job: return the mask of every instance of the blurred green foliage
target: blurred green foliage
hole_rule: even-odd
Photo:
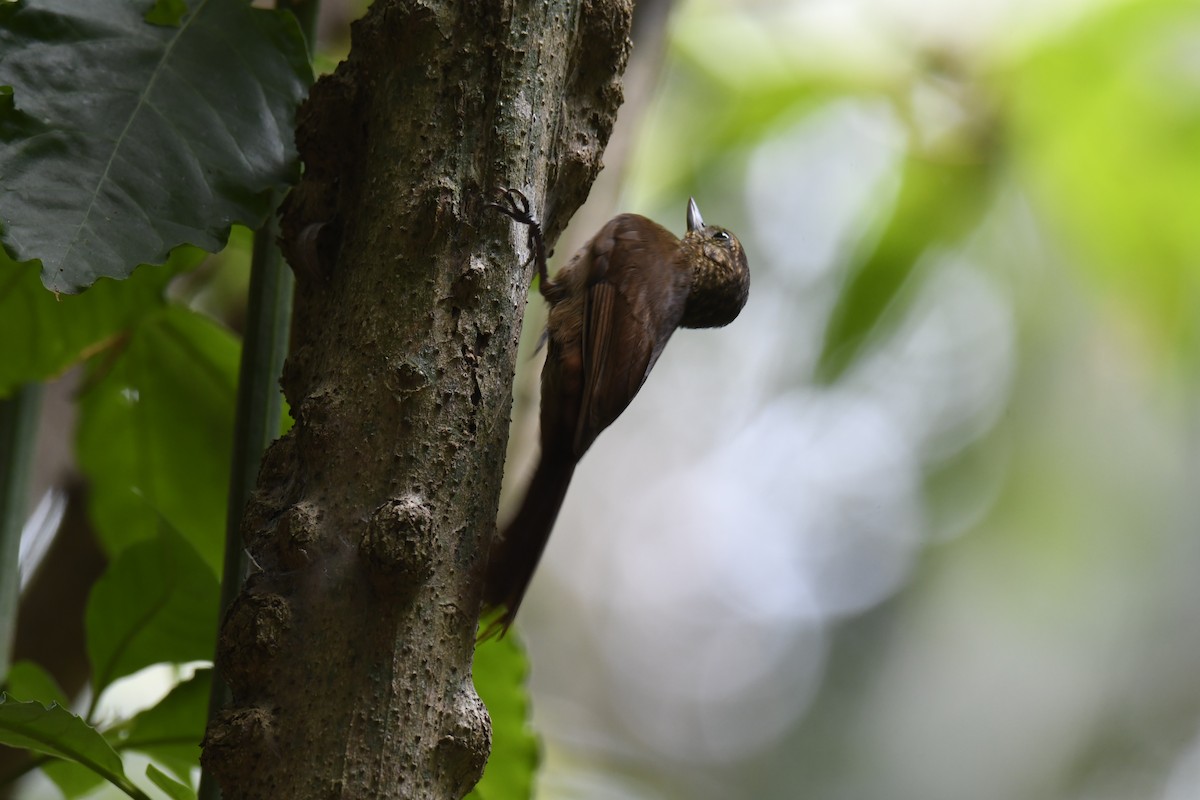
[[[916,297],[910,282],[919,257],[941,247],[956,247],[983,222],[998,189],[1028,194],[1053,235],[1074,250],[1073,264],[1100,289],[1133,301],[1148,324],[1190,346],[1199,240],[1193,223],[1200,211],[1200,160],[1200,101],[1196,100],[1196,5],[1185,0],[1133,0],[1096,5],[1075,24],[1065,24],[1029,42],[1010,43],[999,30],[990,46],[955,52],[950,45],[883,37],[872,27],[841,49],[810,31],[788,3],[768,4],[756,12],[695,2],[675,27],[666,84],[635,153],[628,190],[635,205],[656,206],[666,199],[730,183],[753,150],[805,117],[845,99],[889,104],[908,136],[896,168],[900,189],[884,208],[865,210],[861,245],[841,267],[844,293],[829,321],[817,376],[834,381],[857,356],[863,339],[903,317],[905,297]],[[915,111],[920,94],[939,93],[951,121]]]
[[[177,531],[201,556],[214,575],[219,576],[222,562],[222,540],[211,535],[223,529],[233,431],[233,411],[239,351],[237,341],[228,331],[190,310],[167,304],[148,316],[104,357],[95,361],[90,377],[81,391],[77,456],[96,493],[89,508],[101,541],[113,556],[139,540],[154,538],[162,523]]]
[[[998,70],[992,80],[1002,106],[1015,177],[1039,203],[1039,211],[1079,253],[1075,261],[1100,290],[1129,302],[1166,338],[1164,344],[1195,348],[1195,304],[1200,245],[1194,220],[1200,217],[1200,158],[1200,111],[1195,60],[1200,13],[1194,3],[1171,0],[1143,0],[1118,5],[1055,38],[1020,63]]]
[[[626,206],[670,220],[681,198],[694,193],[708,217],[739,232],[753,273],[750,305],[732,328],[750,330],[737,357],[697,344],[694,369],[719,373],[745,405],[707,394],[701,402],[732,411],[720,421],[737,428],[782,397],[848,403],[862,398],[893,411],[916,446],[909,475],[872,475],[872,480],[920,485],[922,538],[906,579],[893,596],[851,619],[829,619],[831,645],[823,685],[804,717],[754,755],[719,764],[701,749],[639,751],[647,736],[605,706],[608,695],[570,719],[597,720],[592,750],[568,734],[546,737],[555,788],[591,778],[619,796],[984,798],[1191,798],[1198,794],[1200,637],[1197,628],[1200,511],[1195,502],[1200,225],[1200,5],[1182,0],[1132,0],[1078,4],[732,3],[695,0],[678,9],[660,91],[639,134],[626,180]],[[870,131],[891,159],[882,181],[860,163],[839,164],[840,173],[868,184],[845,238],[816,267],[792,255],[809,247],[797,210],[823,210],[822,188],[796,184],[761,200],[762,183],[793,174],[762,159],[812,146],[803,133],[847,106],[888,123]],[[972,360],[992,366],[947,320],[979,313],[962,284],[982,288],[999,312],[980,335],[1009,358],[993,375],[971,373]],[[805,441],[795,441],[795,485],[870,494],[872,486],[842,488],[835,461],[821,480],[806,484]],[[940,324],[965,363],[935,369],[941,350],[912,361]],[[966,385],[987,395],[969,420],[943,413],[946,396]],[[644,656],[603,650],[609,663],[570,682],[620,685],[620,661]],[[854,494],[844,516],[871,513],[870,504]],[[733,473],[720,491],[753,497]],[[616,629],[626,622],[605,605],[595,615]],[[744,550],[754,550],[759,532],[746,524]],[[767,461],[758,480],[789,470]],[[717,586],[711,603],[730,602]]]
[[[524,653],[515,633],[502,639],[492,639],[477,645],[472,675],[477,691],[487,707],[492,723],[492,751],[482,779],[468,796],[473,800],[503,800],[532,797],[534,779],[540,755],[538,742],[529,724],[529,699],[525,687],[528,669]]]

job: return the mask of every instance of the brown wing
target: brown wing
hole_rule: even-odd
[[[584,305],[584,323],[582,332],[583,380],[581,403],[574,444],[576,457],[581,457],[597,436],[622,413],[639,390],[665,341],[654,319],[654,304],[661,302],[661,287],[670,270],[669,260],[673,252],[674,237],[641,217],[619,217],[611,223],[609,234],[594,244]]]

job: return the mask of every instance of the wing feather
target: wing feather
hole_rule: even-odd
[[[653,340],[642,321],[633,312],[625,295],[613,284],[603,281],[595,284],[588,290],[583,338],[583,375],[582,400],[575,440],[576,454],[582,455],[600,432],[610,425],[629,404],[640,387],[648,370]]]

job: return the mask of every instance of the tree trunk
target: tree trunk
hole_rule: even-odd
[[[460,798],[479,780],[491,744],[488,718],[470,680],[480,598],[479,576],[493,535],[507,432],[517,339],[531,274],[524,232],[484,206],[496,185],[519,188],[543,219],[550,243],[588,193],[620,102],[631,10],[628,0],[546,0],[542,2],[377,0],[354,29],[350,58],[317,84],[299,114],[298,138],[306,176],[284,204],[283,245],[297,276],[293,342],[282,382],[297,424],[268,451],[242,530],[258,568],[222,624],[219,658],[235,700],[207,732],[204,759],[228,798]]]

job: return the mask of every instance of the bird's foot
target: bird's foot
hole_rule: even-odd
[[[547,273],[547,259],[541,227],[532,214],[528,198],[517,189],[497,187],[496,191],[498,202],[488,202],[485,206],[495,209],[528,228],[527,234],[531,257],[535,262],[540,281],[541,293],[549,299],[547,292],[553,292],[552,285]]]
[[[486,206],[497,210],[521,224],[533,227],[538,227],[538,223],[531,213],[530,202],[523,193],[516,189],[498,187],[495,191],[499,202],[487,202]]]

